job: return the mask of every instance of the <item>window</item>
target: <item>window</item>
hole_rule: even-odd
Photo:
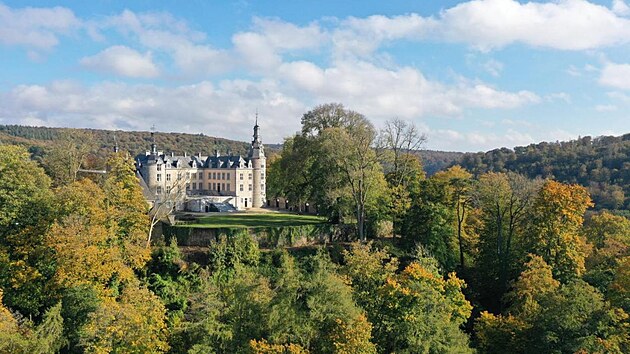
[[[249,177],[248,175],[249,180],[252,180],[252,173],[249,173]]]
[[[162,189],[159,185],[157,188],[157,194],[161,194],[162,193]]]
[[[181,180],[182,176],[181,172],[178,172],[177,175],[177,180]]]
[[[230,173],[227,173],[227,178],[229,181],[230,177]]]
[[[252,191],[252,184],[249,184],[249,191]]]
[[[261,183],[260,188],[261,186],[261,191],[264,191],[265,189],[264,184]]]
[[[186,191],[190,190],[190,185],[188,182],[186,185]]]
[[[226,178],[226,174],[224,173],[222,173],[221,179],[225,180]]]
[[[240,180],[243,180],[244,174],[242,173],[240,173]]]
[[[226,191],[228,191],[229,193],[230,189],[230,185],[229,182],[226,186]]]
[[[216,179],[216,173],[213,172],[212,175],[212,179]]]
[[[197,184],[195,181],[192,185],[192,189],[195,190],[197,189]]]
[[[171,181],[171,174],[169,173],[167,174],[166,175],[166,181]]]
[[[156,178],[157,176],[157,182],[160,182],[161,180],[161,174],[157,174]]]
[[[161,166],[162,168],[161,164],[158,164],[157,167],[157,171],[161,171]]]
[[[214,183],[212,183],[212,187],[211,190],[216,190],[216,184]]]
[[[242,192],[243,190],[244,192],[244,188],[243,184],[240,184],[239,190]]]
[[[212,178],[211,177],[211,175],[209,172],[208,174],[208,179]]]
[[[166,190],[168,194],[169,193],[170,193],[172,189],[172,187],[171,186],[167,186]]]
[[[187,172],[186,174],[186,178],[189,179],[190,179],[191,175],[190,172]]]
[[[203,178],[203,172],[199,172],[199,179],[202,180]]]
[[[221,186],[221,190],[224,190],[225,192],[225,183],[222,183]]]

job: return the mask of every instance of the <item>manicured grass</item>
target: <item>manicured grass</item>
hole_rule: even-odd
[[[233,214],[218,214],[199,217],[195,223],[180,225],[185,227],[206,228],[245,228],[268,227],[297,226],[304,225],[327,223],[324,217],[309,215],[304,215],[277,213],[235,213]]]

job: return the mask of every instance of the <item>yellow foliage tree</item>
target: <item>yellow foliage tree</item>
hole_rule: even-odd
[[[580,234],[580,229],[582,225],[585,211],[593,205],[590,196],[584,187],[577,185],[570,185],[550,180],[545,182],[538,195],[533,205],[533,218],[530,229],[528,242],[528,250],[532,253],[540,255],[553,268],[554,276],[560,280],[565,281],[582,274],[585,269],[585,259],[588,250],[585,240]]]
[[[166,352],[169,348],[166,338],[165,309],[159,298],[145,288],[135,284],[130,284],[124,288],[120,298],[110,297],[104,298],[98,309],[89,316],[89,321],[84,327],[81,334],[81,343],[88,353],[159,353]]]
[[[56,253],[57,271],[55,275],[57,282],[64,286],[71,286],[89,283],[95,285],[102,291],[110,280],[115,276],[120,280],[127,281],[134,278],[133,270],[126,265],[123,261],[120,249],[116,242],[116,228],[111,227],[104,193],[96,184],[89,180],[83,179],[58,190],[57,196],[58,210],[62,216],[53,225],[48,234],[48,242]]]

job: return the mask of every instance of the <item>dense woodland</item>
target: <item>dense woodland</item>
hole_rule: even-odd
[[[613,209],[628,209],[630,205],[630,133],[619,137],[607,136],[594,138],[586,137],[566,142],[546,143],[534,144],[524,147],[517,147],[513,150],[504,148],[494,150],[484,153],[466,154],[456,163],[477,175],[486,172],[505,172],[510,171],[519,173],[531,178],[541,177],[554,179],[567,183],[576,183],[587,187],[598,209],[602,208]]]
[[[542,353],[630,353],[630,219],[593,203],[587,187],[542,176],[453,166],[427,177],[417,153],[424,138],[412,124],[394,119],[378,132],[363,115],[330,103],[303,114],[301,131],[286,139],[280,152],[268,160],[268,194],[288,197],[298,210],[307,201],[340,227],[354,230],[347,240],[301,248],[260,249],[246,231],[223,237],[208,248],[206,264],[190,263],[173,240],[157,240],[148,248],[149,210],[134,175],[132,158],[125,152],[106,155],[107,176],[86,178],[76,170],[95,162],[92,141],[76,130],[52,140],[35,155],[22,140],[0,147],[0,353]]]

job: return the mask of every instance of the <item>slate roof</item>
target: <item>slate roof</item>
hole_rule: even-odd
[[[179,156],[163,154],[157,156],[144,154],[146,155],[138,155],[135,160],[141,164],[151,164],[155,163],[160,164],[164,164],[171,168],[224,168],[228,169],[235,168],[244,168],[251,167],[250,159],[240,155],[218,156],[200,156],[196,155],[190,156]]]

